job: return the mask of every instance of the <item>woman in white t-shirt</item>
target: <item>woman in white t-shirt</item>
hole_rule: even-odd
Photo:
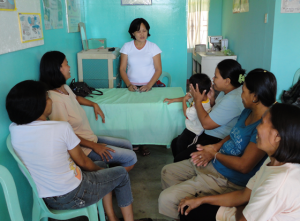
[[[162,52],[159,47],[155,44],[146,39],[150,36],[149,31],[150,27],[148,23],[144,18],[138,18],[133,20],[128,31],[131,36],[133,40],[124,44],[120,51],[121,52],[120,69],[120,74],[128,89],[128,90],[133,91],[139,90],[143,92],[149,91],[153,86],[156,86],[156,83],[162,72],[161,59],[160,53]]]
[[[267,153],[269,157],[264,163],[260,169],[249,181],[246,188],[230,193],[212,196],[181,200],[178,208],[181,220],[203,220],[208,221],[212,220],[223,221],[240,221],[244,220],[251,221],[277,221],[281,220],[288,221],[300,220],[300,176],[300,138],[299,134],[300,128],[300,117],[299,119],[300,110],[298,107],[286,104],[274,104],[263,116],[261,123],[257,127],[257,147]]]

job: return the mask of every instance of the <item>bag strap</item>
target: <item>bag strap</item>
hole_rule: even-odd
[[[94,95],[101,95],[99,96],[103,95],[103,92],[99,90],[93,90],[96,91],[100,94],[91,93]]]

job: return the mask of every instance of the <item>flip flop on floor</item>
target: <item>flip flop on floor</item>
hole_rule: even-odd
[[[142,156],[146,156],[150,155],[150,152],[146,146],[141,146],[140,150],[141,149]]]
[[[138,152],[139,152],[140,146],[136,145],[133,145],[133,151]]]

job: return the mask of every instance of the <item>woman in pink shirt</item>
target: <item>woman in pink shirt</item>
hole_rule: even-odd
[[[275,103],[263,116],[262,121],[257,127],[257,147],[267,153],[269,157],[265,162],[260,169],[249,181],[246,188],[230,193],[212,196],[207,196],[199,198],[182,199],[178,207],[180,215],[180,220],[203,220],[208,221],[212,220],[223,221],[259,221],[278,221],[280,220],[285,221],[300,220],[300,192],[299,188],[300,184],[300,138],[299,134],[300,128],[300,110],[298,107],[286,104],[281,104]]]

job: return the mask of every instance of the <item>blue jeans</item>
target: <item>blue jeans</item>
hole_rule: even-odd
[[[107,144],[107,148],[108,147],[115,150],[115,153],[111,152],[110,153],[113,158],[108,161],[104,158],[104,160],[102,160],[101,156],[96,153],[97,152],[91,151],[88,156],[91,160],[96,161],[103,161],[109,164],[117,164],[126,167],[134,165],[137,161],[137,157],[134,151],[132,151],[132,145],[129,140],[124,139],[111,137],[103,136],[98,136],[98,142],[96,143],[103,143]]]
[[[82,181],[80,185],[76,188],[70,192],[61,196],[43,198],[47,206],[57,210],[76,209],[86,207],[98,202],[101,199],[107,194],[113,190],[115,190],[115,192],[119,208],[120,207],[125,207],[129,205],[133,202],[133,199],[131,191],[129,175],[128,174],[124,167],[117,167],[104,169],[93,172],[82,171]],[[99,162],[99,161],[94,163],[98,165],[98,166],[102,167],[106,166],[104,162]]]

